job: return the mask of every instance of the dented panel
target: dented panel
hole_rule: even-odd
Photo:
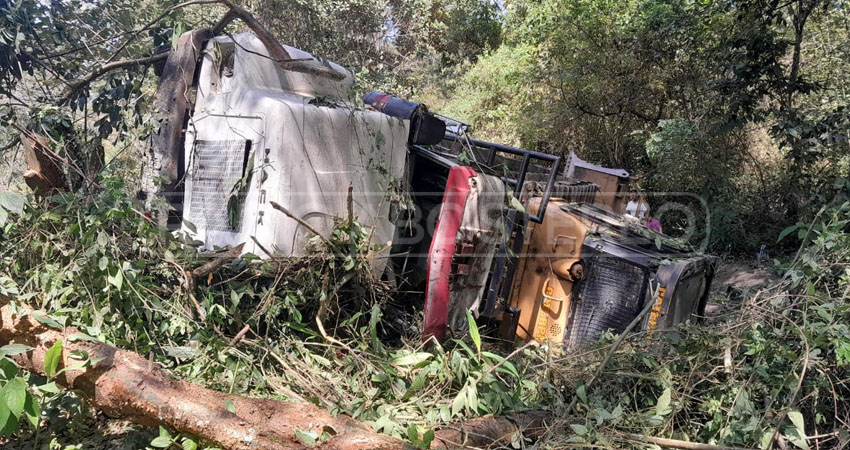
[[[408,122],[379,113],[355,108],[348,100],[352,82],[350,75],[339,81],[281,69],[270,60],[261,42],[252,34],[234,35],[235,43],[228,37],[215,38],[207,47],[200,69],[195,110],[186,132],[186,217],[198,217],[193,182],[206,177],[203,172],[212,168],[198,163],[199,147],[208,142],[241,141],[250,143],[247,157],[233,153],[230,165],[245,164],[244,176],[228,186],[218,185],[217,199],[239,197],[226,203],[227,216],[238,216],[227,229],[200,224],[184,224],[184,230],[201,241],[208,249],[245,243],[244,251],[267,257],[266,251],[281,256],[303,255],[312,233],[292,218],[271,207],[271,202],[276,202],[323,234],[329,235],[336,219],[347,216],[348,185],[352,185],[354,214],[363,225],[371,230],[373,243],[384,247],[391,241],[394,228],[389,219],[391,189],[403,175],[407,154]],[[305,58],[314,57],[297,49],[287,48],[290,53]],[[381,271],[387,259],[375,258],[375,269]],[[334,68],[347,74],[341,67],[331,64]]]
[[[518,267],[510,300],[510,305],[521,310],[517,332],[518,337],[525,340],[533,339],[558,345],[564,340],[572,301],[573,283],[584,276],[581,258],[581,250],[588,228],[578,219],[560,208],[564,201],[557,199],[550,199],[543,224],[530,224]],[[538,198],[531,198],[529,204],[531,209],[537,208]]]

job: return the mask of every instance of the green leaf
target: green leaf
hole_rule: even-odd
[[[21,195],[17,193],[9,191],[2,191],[0,194],[0,208],[4,209],[10,212],[17,214],[22,214],[25,202],[25,198]]]
[[[236,412],[236,408],[234,403],[231,399],[227,399],[225,402],[225,408],[230,412],[235,414]]]
[[[4,387],[6,403],[12,415],[19,418],[23,411],[27,394],[27,384],[22,378],[14,378],[7,383]]]
[[[119,269],[115,271],[115,275],[107,275],[107,281],[111,284],[117,289],[120,290],[123,285],[123,272]]]
[[[107,256],[102,256],[99,260],[98,262],[98,266],[99,270],[104,271],[106,270],[108,266],[109,260]]]
[[[295,436],[302,444],[307,445],[313,445],[317,442],[318,436],[317,432],[311,431],[307,431],[295,430]]]
[[[60,392],[60,390],[56,384],[55,382],[50,382],[43,385],[39,386],[38,385],[38,389],[43,392],[48,393],[55,394]]]
[[[467,393],[466,407],[472,412],[478,411],[479,403],[477,389],[477,385],[475,382],[471,382],[468,386]]]
[[[618,418],[623,413],[623,409],[621,404],[618,404],[611,413],[611,417],[614,418]]]
[[[370,331],[370,335],[372,347],[376,354],[381,354],[383,351],[383,347],[378,336],[377,327],[380,322],[382,316],[382,312],[378,303],[375,303],[372,307],[370,315],[369,325]]]
[[[26,397],[26,401],[25,403],[24,410],[26,417],[33,428],[33,429],[37,429],[39,424],[40,418],[40,405],[33,396],[28,394]]]
[[[3,436],[7,436],[12,433],[6,433],[12,426],[16,427],[10,431],[17,429],[18,419],[12,416],[6,401],[6,393],[5,389],[0,390],[0,431]]]
[[[9,380],[15,377],[19,372],[18,368],[11,360],[4,358],[0,358],[0,371],[2,374],[4,379]]]
[[[466,314],[468,322],[469,332],[471,338],[476,348],[476,350],[479,354],[481,351],[481,338],[479,332],[478,327],[471,311],[467,310]]]
[[[87,360],[63,368],[55,373],[55,376],[58,376],[63,373],[71,371],[75,371],[82,370],[89,365],[89,361]]]
[[[422,438],[420,442],[422,444],[420,448],[425,449],[429,449],[432,442],[435,436],[435,432],[433,430],[429,430],[424,433]]]
[[[40,323],[44,325],[61,331],[64,330],[64,326],[55,319],[42,311],[34,311],[31,316],[36,319]]]
[[[580,385],[576,390],[576,394],[581,401],[582,403],[587,404],[586,388],[585,385]]]
[[[658,398],[656,406],[656,414],[659,416],[664,416],[668,414],[672,411],[671,402],[671,391],[669,387],[664,390],[659,398]]]
[[[779,235],[777,241],[777,243],[781,241],[787,236],[795,231],[799,228],[799,225],[795,224],[795,225],[790,226],[782,230]]]
[[[466,343],[461,340],[454,340],[454,343],[455,342],[468,353],[470,357],[475,358],[477,355],[475,351],[471,348]]]
[[[452,403],[451,410],[451,417],[454,417],[458,414],[464,409],[466,405],[468,384],[467,384],[458,392],[455,398]]]
[[[398,357],[393,360],[393,364],[401,366],[405,366],[416,365],[422,362],[427,360],[433,356],[431,353],[423,352],[417,352],[408,354]]]
[[[188,346],[165,346],[164,348],[168,356],[175,358],[184,359],[192,359],[199,355],[199,350],[196,348]]]
[[[518,371],[514,365],[514,364],[509,361],[505,361],[497,370],[497,372],[501,372],[506,373],[518,379],[520,378]]]
[[[525,208],[523,204],[515,197],[511,194],[509,194],[510,200],[510,206],[520,212],[525,212]]]
[[[198,445],[194,440],[187,438],[185,438],[182,443],[182,446],[183,450],[197,450],[198,446]]]
[[[577,424],[570,424],[570,428],[577,434],[581,436],[584,436],[588,434],[588,430],[586,426],[585,425]]]
[[[10,344],[0,347],[0,358],[8,356],[13,356],[30,351],[33,347],[21,344]]]
[[[150,446],[157,448],[168,448],[172,443],[172,438],[169,436],[159,436],[151,441]]]
[[[71,342],[79,341],[94,342],[99,342],[97,339],[84,333],[78,332],[70,335],[66,338]]]
[[[788,413],[787,416],[794,426],[798,432],[801,437],[805,439],[806,436],[805,431],[804,417],[799,411],[793,410]]]
[[[772,429],[763,433],[759,442],[759,449],[763,450],[767,450],[769,446],[773,439],[774,432]]]
[[[57,340],[45,354],[44,365],[45,374],[48,378],[52,378],[55,376],[62,354],[62,340]]]

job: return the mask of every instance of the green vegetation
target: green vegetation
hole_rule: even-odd
[[[104,190],[94,199],[65,194],[28,205],[22,217],[6,226],[0,248],[4,270],[2,293],[52,312],[40,319],[61,330],[66,324],[85,331],[68,339],[97,340],[151,355],[174,374],[228,392],[307,400],[366,422],[379,431],[399,437],[407,436],[409,427],[419,427],[424,434],[438,424],[489,413],[496,414],[529,407],[554,394],[525,370],[484,347],[473,321],[472,346],[459,340],[426,349],[419,341],[418,328],[395,330],[391,327],[415,323],[416,317],[399,318],[405,305],[394,304],[389,288],[375,279],[368,267],[370,252],[368,233],[355,222],[341,222],[328,242],[314,238],[315,252],[301,259],[261,261],[250,255],[235,261],[194,289],[185,289],[185,270],[197,265],[198,255],[170,234],[159,230],[135,208],[116,179],[103,179]],[[318,313],[332,335],[328,340],[314,326]],[[10,389],[26,384],[10,370]],[[21,412],[15,408],[7,426],[14,430]],[[28,349],[12,346],[0,350],[11,355]],[[250,331],[237,341],[233,339],[246,326]],[[47,380],[55,376],[55,358]],[[397,317],[395,321],[381,320],[385,314]],[[542,354],[529,352],[528,358],[543,358]],[[193,299],[200,303],[201,312],[194,309]]]
[[[782,2],[743,1],[707,2],[673,0],[604,1],[519,1],[506,2],[502,46],[486,54],[465,74],[449,97],[443,112],[479,126],[479,136],[563,154],[574,151],[585,160],[626,169],[636,176],[636,187],[647,192],[692,192],[706,199],[712,214],[711,250],[754,254],[762,243],[775,248],[775,235],[798,219],[811,219],[822,204],[846,200],[850,149],[847,136],[848,77],[836,71],[835,58],[848,58],[850,35],[846,4],[813,0]]]
[[[849,92],[850,16],[845,3],[819,0],[761,1],[619,0],[515,0],[497,4],[482,0],[254,0],[245,2],[282,42],[340,61],[358,75],[358,90],[379,89],[426,102],[431,108],[474,124],[478,137],[563,154],[574,151],[583,159],[632,171],[641,191],[690,192],[705,198],[711,214],[710,251],[752,256],[762,243],[777,255],[778,284],[743,296],[713,294],[724,314],[668,332],[652,343],[640,332],[627,337],[612,354],[613,337],[565,356],[531,345],[513,354],[480,333],[472,320],[469,334],[429,348],[419,342],[420,314],[367,269],[375,250],[357,221],[340,220],[330,240],[314,239],[312,257],[277,261],[245,254],[196,284],[185,273],[207,261],[186,239],[155,228],[134,196],[146,138],[156,123],[150,107],[156,77],[150,64],[132,63],[81,84],[90,71],[111,62],[148,58],[156,47],[172,45],[182,31],[212,26],[225,11],[220,5],[177,6],[175,1],[0,1],[0,299],[48,311],[35,319],[52,327],[74,326],[83,332],[66,339],[101,341],[138,352],[177,376],[225,392],[281,399],[301,399],[353,417],[419,448],[429,448],[435,428],[460,419],[528,410],[549,411],[556,418],[539,442],[541,447],[658,448],[634,435],[755,448],[846,448],[850,418],[850,204]],[[72,449],[100,420],[73,394],[56,388],[61,342],[45,361],[45,376],[23,373],[9,358],[28,350],[19,344],[0,347],[0,444]],[[41,199],[22,194],[19,128],[41,133],[64,160],[73,190]],[[163,429],[143,436],[144,446],[203,448],[196,438]],[[324,441],[327,436],[305,431],[297,437],[307,445]],[[526,449],[532,442],[517,433],[511,445]],[[86,354],[65,355],[80,365],[93,364]]]
[[[300,260],[260,261],[249,255],[233,262],[193,290],[180,288],[184,270],[198,264],[198,255],[171,235],[157,230],[133,205],[116,179],[103,179],[104,190],[94,199],[65,194],[43,201],[32,201],[2,231],[3,294],[51,311],[35,319],[52,326],[72,325],[85,332],[67,339],[99,340],[147,354],[179,376],[228,392],[306,400],[365,421],[380,431],[401,437],[426,435],[434,427],[457,419],[529,409],[548,410],[560,417],[544,441],[550,447],[593,444],[610,447],[632,442],[629,433],[762,448],[771,440],[782,439],[802,449],[813,443],[805,437],[819,435],[820,442],[835,444],[846,437],[837,432],[850,413],[846,406],[850,340],[847,298],[849,291],[850,203],[822,211],[814,224],[800,224],[786,230],[783,237],[802,243],[797,257],[781,268],[785,276],[780,284],[744,299],[714,299],[726,304],[726,313],[706,326],[692,325],[673,330],[651,344],[642,333],[629,336],[598,376],[598,361],[609,352],[612,336],[579,353],[558,356],[530,346],[506,361],[499,347],[480,336],[472,319],[469,337],[430,348],[423,347],[409,330],[392,328],[395,324],[418,320],[412,315],[392,322],[383,318],[402,315],[388,288],[373,279],[365,264],[369,256],[368,238],[356,223],[341,222],[330,241],[315,240],[316,256]],[[8,359],[2,359],[5,434],[14,433],[20,420],[32,428],[19,431],[34,440],[40,404],[49,417],[60,417],[67,403],[52,381],[61,350],[61,341],[45,357],[46,378],[20,374]],[[173,436],[165,429],[151,444],[192,441],[190,436]],[[318,313],[332,336],[325,339],[313,324]],[[11,345],[0,349],[6,356],[26,351],[26,347]],[[191,296],[200,303],[205,320],[198,320]],[[251,331],[235,344],[232,338],[246,325]],[[73,355],[80,365],[91,363],[85,355]],[[27,384],[39,387],[26,392]]]

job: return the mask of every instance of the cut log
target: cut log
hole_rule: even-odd
[[[19,343],[34,347],[32,351],[12,357],[21,367],[32,372],[43,373],[45,352],[57,341],[63,340],[64,349],[62,366],[75,364],[66,357],[73,350],[86,351],[91,359],[104,358],[92,367],[64,372],[56,380],[60,385],[78,392],[95,407],[112,417],[123,418],[138,424],[152,427],[162,425],[215,443],[226,449],[253,449],[276,450],[306,447],[296,437],[296,432],[332,430],[336,434],[322,444],[323,448],[346,450],[351,449],[400,449],[405,445],[399,440],[376,433],[366,425],[344,416],[334,416],[317,406],[307,403],[284,402],[225,394],[173,379],[156,365],[134,353],[100,343],[66,341],[63,337],[77,331],[67,327],[65,333],[48,328],[33,318],[33,310],[26,307],[11,308],[7,303],[0,310],[0,344]]]
[[[90,367],[65,371],[56,379],[57,383],[80,394],[93,406],[111,417],[125,419],[140,425],[154,427],[161,425],[214,443],[228,450],[264,449],[277,450],[308,447],[296,437],[296,431],[304,432],[313,431],[320,435],[325,430],[334,436],[318,445],[322,448],[343,450],[364,449],[400,449],[411,448],[405,442],[373,431],[369,426],[345,416],[335,416],[312,404],[303,402],[287,402],[225,394],[172,378],[157,365],[135,353],[101,343],[80,341],[70,342],[65,337],[79,332],[70,326],[62,332],[49,328],[34,318],[34,310],[26,306],[11,307],[7,299],[0,298],[0,345],[20,343],[34,348],[30,351],[11,357],[22,369],[43,374],[45,353],[54,343],[61,340],[64,346],[60,368],[76,364],[66,356],[74,350],[86,352],[92,360],[100,360]],[[446,427],[436,432],[432,448],[488,447],[497,442],[510,442],[517,430],[527,437],[535,437],[545,430],[545,423],[551,416],[542,412],[525,412],[506,417],[489,417],[474,419],[459,425]]]

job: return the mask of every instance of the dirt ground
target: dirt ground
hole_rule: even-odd
[[[711,289],[711,295],[707,304],[705,312],[705,317],[716,317],[721,315],[725,312],[730,301],[737,301],[747,295],[774,284],[780,280],[779,276],[774,273],[769,265],[759,265],[752,261],[727,259],[720,262]]]
[[[757,265],[752,262],[740,260],[726,260],[721,262],[718,268],[712,288],[713,291],[722,293],[727,292],[730,287],[735,289],[744,290],[756,290],[772,284],[778,281],[780,278],[771,271],[769,266]]]

